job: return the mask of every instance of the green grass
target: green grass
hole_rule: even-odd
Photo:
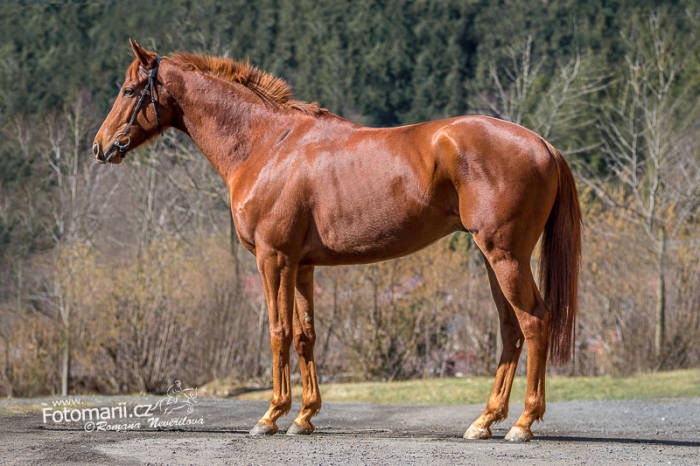
[[[476,404],[485,402],[492,387],[494,377],[466,377],[464,378],[434,379],[394,382],[383,382],[324,384],[320,387],[323,400],[338,402],[365,402],[383,404],[413,404],[420,405],[443,404]],[[548,376],[546,391],[548,401],[595,400],[659,398],[692,397],[700,397],[700,369],[690,369],[646,374],[629,377],[580,377]],[[520,402],[524,400],[526,381],[524,377],[517,377],[514,382],[511,401]],[[250,400],[270,400],[271,390],[262,390],[238,395],[234,398]],[[302,389],[298,386],[294,386],[293,391],[295,401],[300,399]]]
[[[485,403],[493,384],[493,377],[466,377],[462,378],[417,380],[398,382],[379,382],[328,384],[321,384],[321,392],[324,401],[343,402],[364,402],[381,404],[448,405]],[[551,376],[547,378],[547,401],[594,400],[694,397],[700,397],[700,369],[690,369],[646,374],[629,377],[575,377]],[[24,414],[41,411],[40,399],[0,399],[0,416]],[[511,402],[520,402],[524,400],[526,381],[522,376],[514,380]],[[223,381],[215,381],[203,387],[202,396],[231,392]],[[269,400],[271,395],[270,389],[239,394],[233,398],[251,400]],[[295,386],[293,390],[295,400],[300,401],[301,387]],[[83,401],[88,406],[96,402],[88,398]]]

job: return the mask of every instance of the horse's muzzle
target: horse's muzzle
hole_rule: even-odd
[[[121,162],[121,157],[118,156],[117,150],[117,146],[111,145],[107,151],[105,152],[99,143],[95,141],[92,147],[92,152],[97,162],[103,164],[110,162],[113,163],[117,163]]]

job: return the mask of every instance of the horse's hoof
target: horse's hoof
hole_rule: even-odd
[[[293,423],[288,429],[286,433],[288,435],[308,435],[312,433],[314,429],[313,426],[310,428],[305,427],[295,422],[293,422]]]
[[[534,437],[530,429],[524,429],[517,426],[513,426],[507,434],[504,439],[510,442],[527,442],[529,441]]]
[[[487,439],[491,437],[492,433],[489,427],[482,428],[475,426],[473,423],[464,434],[462,438],[469,439]]]
[[[276,426],[272,425],[272,426],[266,423],[262,422],[258,422],[255,427],[248,433],[252,436],[268,436],[277,433],[278,429]]]

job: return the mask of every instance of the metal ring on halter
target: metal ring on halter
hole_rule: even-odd
[[[120,152],[124,152],[128,147],[130,144],[130,136],[125,132],[127,131],[125,131],[118,133],[115,137],[115,139],[113,145],[117,147],[117,148]],[[122,143],[119,142],[119,138],[123,136],[127,137],[126,138],[126,142],[122,144]]]

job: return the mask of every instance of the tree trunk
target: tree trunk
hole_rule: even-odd
[[[332,312],[326,332],[324,344],[323,344],[320,357],[321,361],[318,367],[325,367],[329,349],[330,338],[331,338],[338,313],[338,280],[337,273],[333,273],[333,303]]]
[[[6,387],[6,392],[5,396],[11,399],[13,395],[12,384],[12,377],[10,366],[9,351],[10,353],[9,338],[4,338],[5,346],[4,350],[5,356],[5,369]]]
[[[70,363],[70,337],[68,328],[64,328],[64,340],[62,350],[62,359],[61,364],[62,368],[61,377],[61,396],[68,396],[69,392]]]
[[[262,303],[260,307],[259,313],[258,330],[258,347],[256,357],[256,373],[258,377],[262,377],[264,372],[264,368],[261,363],[261,358],[263,350],[263,344],[266,330],[265,326],[267,314],[267,307],[265,298],[263,298]]]
[[[663,350],[665,338],[665,308],[666,302],[664,264],[666,249],[666,233],[664,228],[660,229],[657,252],[657,268],[658,280],[657,293],[656,314],[654,352],[657,360],[661,358]]]

